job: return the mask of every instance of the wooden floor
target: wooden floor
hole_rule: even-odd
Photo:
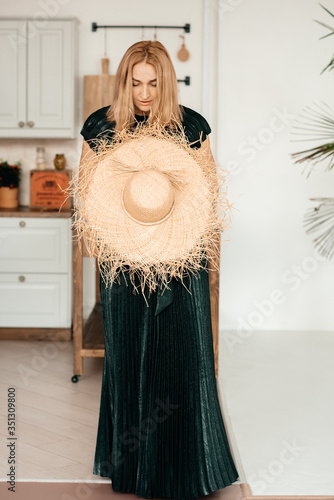
[[[20,480],[31,479],[56,479],[60,480],[85,479],[85,480],[98,478],[91,473],[94,455],[98,418],[100,391],[102,376],[103,359],[99,358],[84,359],[84,375],[76,385],[71,382],[72,370],[72,342],[36,341],[0,341],[0,385],[2,404],[5,400],[8,388],[12,386],[16,388],[18,454],[19,462],[17,474]],[[5,479],[7,472],[7,461],[0,460],[0,481]],[[3,423],[0,433],[2,442],[7,438],[7,428]],[[1,404],[1,418],[7,414],[5,405]]]
[[[15,494],[9,493],[6,484],[8,469],[7,458],[1,454],[0,469],[0,499],[27,500],[41,498],[50,500],[66,498],[92,498],[96,500],[120,497],[135,500],[139,496],[131,494],[122,494],[113,492],[110,480],[92,474],[99,411],[103,358],[84,358],[84,373],[77,384],[71,383],[73,351],[72,342],[36,341],[9,341],[5,340],[0,342],[0,388],[3,402],[5,403],[8,387],[16,387],[17,427],[17,454],[18,462]],[[239,485],[236,484],[205,497],[226,500],[241,500],[242,495]],[[2,404],[0,408],[1,420],[4,424],[0,430],[1,443],[6,442],[8,435],[5,423],[6,413],[6,405]]]

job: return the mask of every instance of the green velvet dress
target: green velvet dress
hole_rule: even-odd
[[[173,498],[183,500],[199,497],[230,485],[238,479],[238,473],[231,454],[219,403],[216,383],[211,320],[208,272],[204,261],[205,269],[184,279],[184,285],[174,278],[170,283],[170,289],[149,294],[134,294],[128,273],[121,274],[121,282],[106,287],[101,278],[100,290],[105,347],[99,418],[93,473],[102,477],[111,478],[113,491],[134,493],[145,498]],[[205,119],[193,110],[183,107],[184,129],[190,143],[205,137],[211,130]],[[101,108],[87,119],[81,132],[88,143],[101,133],[112,138],[112,129],[106,119],[105,114],[108,108]],[[139,121],[146,118],[135,116]],[[200,146],[199,142],[192,147]]]

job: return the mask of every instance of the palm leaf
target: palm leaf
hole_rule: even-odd
[[[316,22],[322,26],[329,29],[329,30],[333,30],[329,33],[325,35],[319,38],[321,39],[325,38],[334,34],[334,31],[333,28],[322,22],[317,20],[314,21]]]
[[[321,39],[326,38],[334,34],[334,28],[331,27],[324,23],[320,21],[315,20],[315,22],[316,22],[322,26],[330,30],[330,33],[329,33],[319,38]],[[329,64],[322,70],[321,74],[327,70],[329,70],[333,69],[334,65],[334,56],[333,56]],[[320,4],[319,4],[330,16],[334,17],[334,14],[327,9],[327,8]]]
[[[330,12],[327,8],[320,4],[319,4],[323,9],[333,17],[334,17],[334,14]]]
[[[297,140],[322,141],[326,143],[318,144],[308,149],[296,152],[291,154],[292,159],[297,163],[307,162],[307,166],[311,165],[307,176],[308,178],[314,166],[320,162],[327,160],[327,166],[324,170],[331,170],[334,166],[334,110],[324,103],[319,104],[314,104],[313,107],[309,106],[305,107],[295,121],[291,133],[294,136],[304,137]],[[306,135],[307,139],[304,138]]]
[[[310,198],[310,200],[320,202],[318,206],[308,209],[308,210],[304,217],[304,225],[307,234],[318,233],[318,236],[312,241],[320,254],[329,259],[333,257],[334,253],[334,198]]]
[[[330,62],[321,72],[321,74],[325,72],[328,68],[329,70],[333,69],[334,65],[334,57],[333,57]]]

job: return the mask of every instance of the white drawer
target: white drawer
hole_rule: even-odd
[[[0,272],[34,272],[41,273],[45,272],[50,273],[68,272],[70,268],[71,248],[71,241],[70,220],[43,218],[0,218]]]
[[[68,276],[59,274],[32,274],[2,273],[0,276],[0,327],[52,327],[67,328],[71,326],[71,302]]]

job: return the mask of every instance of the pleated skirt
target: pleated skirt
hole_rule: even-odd
[[[216,384],[210,306],[208,272],[204,269],[195,275],[191,275],[183,280],[186,287],[178,280],[173,283],[173,302],[156,315],[157,293],[146,295],[148,306],[142,294],[134,294],[129,278],[124,274],[120,283],[108,287],[100,280],[100,290],[105,346],[99,418],[93,473],[102,477],[110,477],[113,491],[134,493],[144,498],[173,498],[183,500],[199,497],[230,485],[238,479],[238,473],[231,454],[220,407]]]

